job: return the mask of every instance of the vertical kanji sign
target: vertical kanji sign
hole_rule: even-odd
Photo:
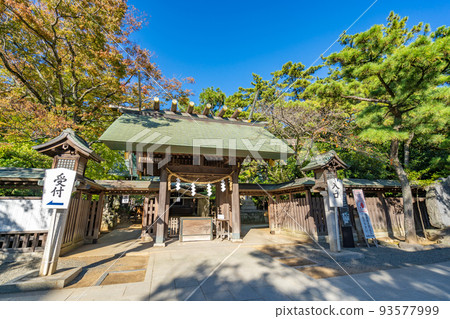
[[[330,207],[343,207],[343,189],[344,189],[342,181],[336,178],[332,178],[327,180],[328,188],[328,192]]]
[[[55,169],[50,169],[46,170],[45,174],[45,178],[42,204],[44,209],[56,208],[57,209],[67,209],[69,205],[70,200],[76,175],[75,171],[64,168],[57,168]]]

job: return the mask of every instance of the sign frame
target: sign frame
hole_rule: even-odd
[[[376,241],[376,238],[373,227],[370,217],[365,199],[364,193],[362,189],[354,189],[352,190],[356,208],[358,213],[361,224],[365,239],[372,239]]]
[[[337,178],[332,178],[327,180],[329,202],[330,206],[335,208],[342,207],[344,206],[343,202],[344,190],[343,184],[342,180],[341,180]]]
[[[76,176],[76,171],[70,170],[66,168],[56,168],[45,170],[45,175],[42,199],[42,209],[68,209],[75,182]]]

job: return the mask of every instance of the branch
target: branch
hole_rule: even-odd
[[[106,82],[102,82],[104,83],[101,83],[95,86],[88,89],[82,94],[78,100],[81,101],[83,100],[85,96],[94,90],[106,84]]]
[[[18,72],[13,69],[9,63],[7,58],[5,54],[1,51],[0,52],[0,57],[4,65],[8,71],[14,75],[17,79],[21,81],[23,85],[25,85],[28,89],[38,100],[41,104],[45,104],[41,96],[24,77]]]
[[[380,81],[387,91],[392,98],[395,98],[395,94],[394,93],[384,80],[379,73],[378,75],[377,73],[377,76]]]
[[[357,96],[350,96],[342,95],[340,96],[344,98],[351,99],[361,101],[370,102],[388,104],[386,105],[390,105],[392,104],[391,101],[382,99],[368,98],[361,97]]]

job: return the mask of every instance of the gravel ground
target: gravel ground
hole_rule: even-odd
[[[14,279],[31,271],[35,270],[39,270],[41,259],[40,257],[31,257],[26,260],[10,261],[0,261],[0,284],[4,284]]]

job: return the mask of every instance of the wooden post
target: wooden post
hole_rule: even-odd
[[[384,193],[380,191],[378,191],[377,194],[377,196],[381,202],[383,207],[383,211],[385,215],[386,222],[386,226],[388,234],[392,239],[394,236],[392,225],[392,221],[391,220],[388,206],[385,199]]]
[[[160,102],[158,97],[155,97],[153,103],[153,108],[155,111],[159,111],[160,109]]]
[[[276,229],[275,222],[275,218],[274,205],[274,201],[272,195],[268,195],[268,206],[269,224],[270,234],[275,234],[275,227]]]
[[[96,216],[94,228],[93,241],[93,243],[97,243],[97,241],[99,236],[102,220],[103,212],[104,198],[105,196],[103,192],[99,194],[99,199],[98,199]]]
[[[209,113],[211,108],[212,108],[211,104],[208,103],[204,109],[202,113],[204,115],[208,115]]]
[[[338,252],[339,250],[338,244],[337,241],[339,240],[338,235],[336,231],[337,227],[335,216],[335,212],[333,212],[333,210],[329,205],[328,191],[321,191],[320,193],[323,197],[325,214],[327,226],[328,238],[330,249],[330,251],[334,252]]]
[[[282,211],[280,207],[280,202],[281,198],[280,195],[275,195],[275,203],[274,208],[275,206],[274,212],[275,212],[274,216],[275,224],[275,228],[281,230],[281,221],[280,223],[281,218],[280,214]]]
[[[231,118],[236,119],[242,111],[242,108],[237,108],[233,114],[232,114]]]
[[[241,220],[240,219],[240,205],[239,190],[238,177],[238,173],[236,170],[232,175],[232,196],[231,200],[232,210],[232,218],[231,216],[232,224],[232,241],[237,242],[238,242],[242,241],[240,237]]]
[[[145,194],[143,209],[142,222],[142,226],[141,239],[144,241],[149,241],[150,237],[149,230],[149,226],[151,223],[151,219],[149,213],[149,194]]]
[[[165,224],[164,233],[165,238],[167,239],[169,238],[169,234],[168,230],[170,213],[170,200],[171,192],[168,190],[167,189],[167,193],[165,205],[165,211],[164,220]],[[168,183],[171,183],[171,180],[168,180]]]
[[[194,109],[194,103],[195,102],[191,101],[188,106],[187,113],[192,114]]]
[[[65,232],[67,218],[68,214],[68,209],[53,209],[53,214],[52,219],[45,246],[44,254],[42,259],[40,271],[39,276],[47,276],[51,275],[56,272],[58,260],[63,240],[64,230]]]
[[[216,183],[215,185],[216,189],[216,202],[215,202],[217,210],[217,214],[224,214],[221,211],[222,198],[222,194],[220,186],[220,183]],[[217,218],[217,215],[216,216]]]
[[[223,117],[228,108],[226,107],[228,106],[223,106],[220,110],[218,114],[216,115],[219,117]]]
[[[160,181],[158,205],[158,209],[156,227],[156,233],[155,246],[164,247],[165,245],[164,240],[165,222],[165,217],[166,201],[168,189],[168,174],[166,169],[162,167],[160,177]]]
[[[177,110],[177,103],[178,103],[176,99],[173,99],[172,102],[171,106],[171,110],[172,112],[176,112]]]

